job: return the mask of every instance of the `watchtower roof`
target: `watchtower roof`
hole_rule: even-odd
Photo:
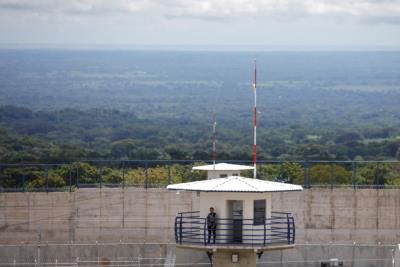
[[[169,185],[168,184],[167,189],[172,190],[196,191],[213,192],[244,192],[257,193],[274,192],[297,191],[301,191],[303,190],[302,186],[277,182],[263,180],[251,178],[247,178],[239,176],[229,176],[231,177],[221,178],[184,183]]]
[[[199,166],[196,166],[191,169],[195,170],[214,171],[233,171],[248,170],[252,170],[255,168],[252,166],[243,165],[224,163],[219,163],[215,164]]]

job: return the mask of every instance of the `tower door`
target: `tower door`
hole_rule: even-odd
[[[229,201],[229,207],[232,213],[231,212],[232,226],[232,230],[231,235],[233,244],[234,243],[242,243],[243,221],[243,201],[241,200],[233,200]]]

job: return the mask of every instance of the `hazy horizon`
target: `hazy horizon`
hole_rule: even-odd
[[[166,1],[152,0],[116,0],[112,1],[74,0],[70,1],[60,0],[0,0],[0,44],[30,44],[58,46],[68,44],[118,46],[122,45],[137,46],[158,45],[163,46],[249,46],[296,47],[400,47],[400,0],[383,1],[369,0],[309,0],[305,1],[291,0],[238,0],[234,1],[218,0],[170,0]]]
[[[336,51],[340,52],[375,51],[400,51],[400,47],[391,45],[367,45],[363,46],[357,45],[344,45],[328,46],[324,45],[320,46],[302,45],[220,45],[216,44],[194,45],[171,45],[149,44],[140,45],[126,44],[98,44],[62,43],[58,44],[46,43],[0,43],[0,49],[24,49],[31,50],[40,49],[81,50],[133,50],[168,51],[195,51],[238,52],[287,52],[325,52]]]

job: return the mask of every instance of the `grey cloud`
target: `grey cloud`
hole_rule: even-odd
[[[0,0],[0,10],[26,12],[39,12],[37,11],[47,12],[51,11],[54,7],[55,6],[52,6],[51,2],[41,1],[36,1],[38,2],[33,1],[13,0]]]
[[[368,17],[362,18],[362,21],[366,23],[375,24],[400,24],[400,16],[391,16],[381,17],[383,16],[375,17],[370,17],[372,16]]]
[[[329,15],[342,15],[359,18],[362,21],[367,21],[371,23],[399,23],[400,11],[400,0],[0,0],[0,9],[4,12],[10,11],[17,12],[25,12],[73,14],[85,15],[86,14],[108,14],[155,13],[168,18],[190,18],[210,20],[210,19],[224,21],[245,15],[249,16],[264,15],[283,17],[287,18],[312,15],[316,16]]]

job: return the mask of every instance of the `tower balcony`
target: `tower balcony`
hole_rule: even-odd
[[[253,249],[259,252],[269,250],[290,248],[294,247],[295,241],[295,222],[293,217],[290,213],[276,212],[271,212],[271,217],[263,219],[248,219],[242,218],[238,219],[234,218],[218,218],[217,223],[214,241],[214,233],[208,229],[206,218],[200,217],[200,212],[196,211],[194,212],[184,212],[178,213],[175,219],[175,238],[177,247],[207,250],[222,249]]]

